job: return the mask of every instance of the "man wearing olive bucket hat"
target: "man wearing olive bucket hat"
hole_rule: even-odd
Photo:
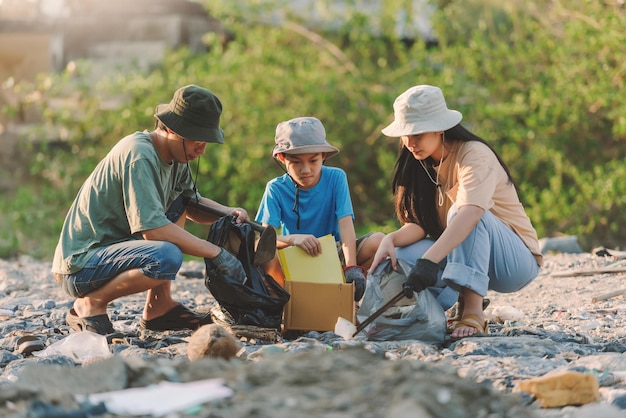
[[[394,194],[396,215],[403,226],[384,237],[374,258],[370,271],[388,256],[395,267],[397,257],[415,263],[404,286],[407,297],[427,288],[447,286],[459,292],[459,319],[450,326],[451,337],[455,339],[488,334],[488,325],[483,314],[483,299],[489,289],[505,293],[519,291],[537,276],[542,260],[537,235],[519,200],[511,175],[503,161],[486,141],[469,131],[460,124],[462,117],[460,112],[448,109],[442,92],[437,86],[419,85],[409,89],[397,97],[393,105],[394,121],[382,130],[384,135],[401,138],[402,147],[395,166],[392,185]]]
[[[121,297],[147,291],[147,297],[140,325],[143,329],[158,330],[195,329],[212,321],[210,315],[197,313],[173,300],[170,288],[186,254],[209,259],[232,276],[245,280],[245,273],[239,261],[221,248],[186,231],[183,225],[187,217],[197,222],[211,223],[215,217],[186,209],[183,202],[191,198],[221,212],[235,214],[239,223],[250,219],[243,208],[228,207],[201,196],[196,189],[189,163],[203,154],[208,143],[224,144],[224,134],[219,124],[222,107],[220,100],[209,90],[195,85],[188,85],[177,90],[169,103],[157,106],[155,130],[132,133],[119,141],[96,167],[80,189],[66,217],[55,253],[52,270],[56,279],[67,294],[76,298],[66,317],[67,323],[75,330],[109,335],[115,332],[107,312],[107,304]]]

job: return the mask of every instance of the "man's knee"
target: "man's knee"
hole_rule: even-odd
[[[183,254],[179,247],[172,243],[168,242],[162,242],[158,252],[157,257],[160,261],[162,272],[177,273],[180,268],[181,268],[183,260]]]

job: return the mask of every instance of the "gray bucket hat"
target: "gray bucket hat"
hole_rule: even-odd
[[[393,106],[394,110],[394,121],[382,130],[382,133],[390,137],[399,137],[409,135],[416,135],[427,132],[431,132],[444,131],[457,125],[462,119],[462,114],[455,110],[448,109],[442,92],[440,88],[428,85],[417,85],[407,90],[395,99]]]
[[[326,132],[320,120],[314,117],[300,117],[279,123],[276,128],[275,145],[272,153],[273,157],[280,153],[292,154],[315,153],[321,152],[326,154],[327,159],[339,153],[339,149],[329,144],[326,139]]]
[[[167,104],[157,105],[155,117],[176,134],[190,140],[224,144],[224,133],[219,125],[222,105],[219,99],[210,91],[196,85],[188,85],[178,89],[174,94],[172,100]]]

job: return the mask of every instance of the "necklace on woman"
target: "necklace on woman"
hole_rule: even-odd
[[[443,205],[444,201],[442,190],[442,185],[438,182],[439,176],[439,170],[443,161],[444,157],[444,150],[443,135],[442,138],[442,148],[441,157],[438,165],[439,169],[436,172],[436,177],[434,180],[430,173],[423,161],[424,160],[418,160],[424,169],[426,173],[431,181],[435,186],[438,192],[438,205],[441,206]]]

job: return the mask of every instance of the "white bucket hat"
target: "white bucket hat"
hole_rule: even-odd
[[[315,153],[326,153],[326,158],[330,158],[338,153],[339,149],[329,144],[326,139],[326,132],[320,120],[314,117],[300,117],[279,123],[276,128],[275,145],[272,153],[273,157],[280,153],[292,154]]]
[[[395,99],[393,106],[394,110],[394,121],[382,130],[382,133],[390,137],[399,137],[409,135],[418,135],[422,133],[444,131],[457,125],[462,120],[462,114],[455,110],[448,109],[442,92],[440,88],[428,85],[417,85],[407,90]]]

